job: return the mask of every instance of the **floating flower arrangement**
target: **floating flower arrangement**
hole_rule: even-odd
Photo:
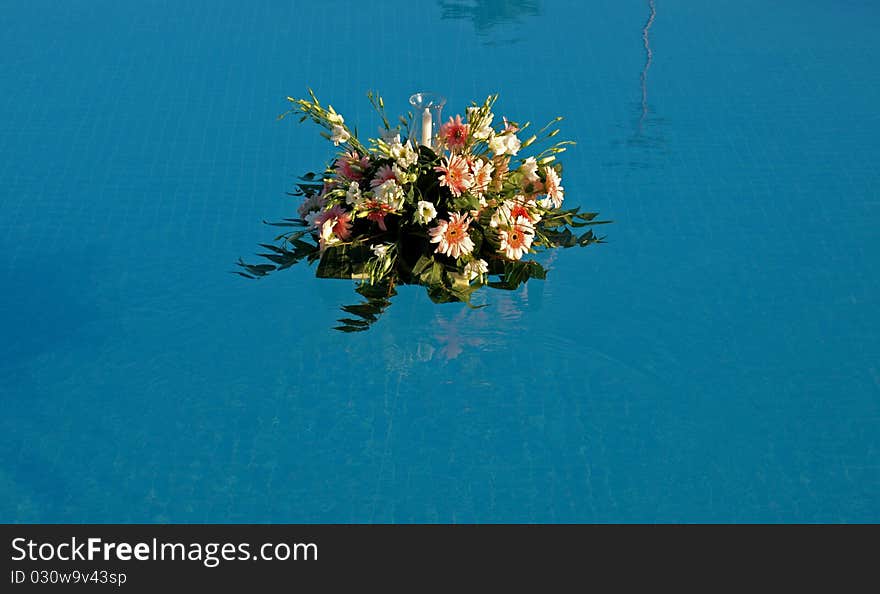
[[[589,245],[603,241],[589,227],[608,221],[596,221],[597,213],[563,208],[562,167],[556,157],[574,142],[557,140],[559,116],[530,136],[528,123],[522,125],[504,118],[498,124],[492,111],[498,95],[467,108],[465,114],[440,121],[444,98],[420,92],[409,99],[414,109],[393,128],[387,119],[382,98],[372,93],[367,95],[382,121],[379,136],[363,143],[331,105],[323,106],[310,89],[308,99],[289,98],[291,109],[279,116],[298,115],[301,122],[310,119],[324,129],[321,134],[340,151],[324,171],[302,175],[291,195],[302,198],[297,217],[266,224],[289,228],[272,243],[259,244],[268,251],[258,255],[271,263],[250,264],[240,260],[238,275],[257,279],[302,261],[317,262],[317,278],[359,279],[357,291],[366,301],[341,308],[352,317],[341,318],[338,330],[353,332],[367,330],[389,304],[399,285],[416,284],[425,286],[431,299],[438,303],[458,301],[471,305],[471,294],[483,287],[512,290],[531,278],[544,280],[547,271],[537,262],[525,257],[540,250]],[[537,154],[523,154],[543,140],[552,143]]]

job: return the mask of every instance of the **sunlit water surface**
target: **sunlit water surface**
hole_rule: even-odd
[[[880,521],[880,251],[877,246],[880,77],[877,6],[869,1],[574,2],[544,0],[405,2],[33,2],[6,5],[0,38],[0,399],[0,520],[15,522],[283,522]],[[349,336],[331,330],[343,304],[356,302],[350,282],[317,280],[305,265],[253,283],[228,272],[273,234],[260,220],[291,216],[294,206],[284,195],[298,173],[322,166],[332,151],[312,127],[274,118],[310,86],[364,132],[379,126],[364,95],[369,88],[383,93],[390,113],[403,112],[410,93],[427,88],[447,94],[446,116],[499,91],[497,113],[539,124],[563,114],[563,135],[579,142],[564,158],[567,201],[613,217],[607,244],[550,255],[551,276],[513,293],[485,291],[485,309],[433,305],[420,288],[405,287],[371,331]]]

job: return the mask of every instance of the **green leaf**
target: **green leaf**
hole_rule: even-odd
[[[428,283],[433,286],[441,285],[443,284],[444,270],[444,265],[438,261],[434,261],[432,266],[430,272],[428,279]]]
[[[343,252],[341,248],[327,247],[321,256],[316,273],[317,278],[346,278],[350,279],[352,274],[352,268],[350,262]]]
[[[548,229],[543,230],[543,235],[550,241],[553,247],[571,247],[577,244],[577,239],[568,228],[563,228],[562,232]]]
[[[588,245],[597,241],[594,235],[592,230],[588,230],[588,231],[581,235],[578,239],[578,244],[582,246]]]
[[[530,269],[530,273],[529,271],[530,278],[541,280],[545,280],[547,273],[546,269],[540,264],[534,261],[529,261]]]
[[[247,271],[247,273],[257,278],[262,277],[276,269],[276,265],[266,264],[258,264],[256,265],[248,264],[241,260],[239,260],[238,265],[239,266]]]
[[[283,221],[277,222],[269,222],[264,220],[263,224],[271,226],[284,227],[301,227],[305,226],[305,222],[300,219],[284,219]]]
[[[429,297],[434,303],[447,303],[461,301],[448,289],[441,285],[428,287],[427,290]]]
[[[382,309],[372,302],[362,303],[363,304],[341,306],[341,309],[346,312],[360,317],[367,321],[372,322],[376,321]]]
[[[391,304],[390,298],[397,294],[392,283],[382,283],[376,284],[362,283],[357,287],[356,292],[365,297],[366,301],[359,304],[343,306],[342,310],[358,318],[342,318],[338,320],[343,325],[333,328],[343,332],[359,332],[366,331],[371,325],[377,321],[382,314]]]
[[[420,257],[414,266],[412,271],[414,276],[418,276],[422,274],[426,269],[434,263],[434,259],[432,256],[422,255]]]
[[[461,195],[458,197],[453,197],[451,201],[451,206],[454,211],[466,211],[477,210],[479,207],[479,201],[475,196],[466,193]]]
[[[470,237],[474,244],[473,252],[472,253],[476,255],[480,253],[483,243],[484,239],[484,235],[480,227],[476,224],[472,224],[469,228],[468,233]]]
[[[511,290],[515,289],[520,285],[526,282],[531,278],[542,280],[546,278],[546,271],[539,263],[532,261],[507,261],[504,266],[504,271],[499,280],[488,283],[488,286],[499,289]]]

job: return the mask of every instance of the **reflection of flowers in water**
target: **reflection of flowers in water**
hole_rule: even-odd
[[[452,316],[443,316],[444,310],[439,308],[434,316],[431,330],[428,334],[429,339],[421,341],[417,344],[416,358],[422,362],[455,360],[465,352],[482,352],[504,348],[510,337],[510,328],[520,321],[526,308],[540,304],[540,294],[544,288],[544,283],[525,283],[519,290],[494,293],[488,307],[473,309],[462,307]],[[547,256],[545,265],[550,265],[558,255],[554,252]]]
[[[536,0],[440,0],[439,4],[442,11],[442,19],[467,19],[471,20],[478,35],[483,36],[489,35],[492,29],[502,25],[516,24],[521,23],[525,17],[534,17],[540,15],[540,3]],[[503,40],[509,42],[517,41],[515,39]]]
[[[478,330],[486,327],[486,317],[484,313],[478,310],[461,309],[452,319],[445,319],[439,315],[435,316],[432,335],[433,343],[420,343],[419,348],[420,357],[426,361],[438,358],[444,360],[454,360],[467,349],[480,349],[486,346],[487,338],[478,334],[468,335],[474,329]]]
[[[309,340],[310,347],[320,357],[334,352],[334,365],[340,356],[349,367],[365,366],[383,370],[388,383],[384,388],[392,391],[407,378],[420,377],[441,365],[447,372],[452,369],[476,379],[485,374],[485,353],[509,352],[520,347],[519,340],[528,325],[530,317],[541,310],[547,283],[524,283],[514,291],[492,291],[482,302],[486,307],[470,308],[460,302],[430,307],[431,315],[421,319],[420,308],[425,306],[414,287],[404,287],[399,296],[401,301],[389,309],[389,315],[395,318],[389,323],[376,325],[370,333],[360,333],[354,341],[339,341],[338,335],[329,333],[314,333]],[[540,263],[550,270],[560,253],[556,250],[539,254]],[[329,309],[334,308],[339,295],[333,290],[326,297],[324,306]],[[455,383],[452,375],[441,379],[441,383]],[[321,367],[327,361],[318,361]]]

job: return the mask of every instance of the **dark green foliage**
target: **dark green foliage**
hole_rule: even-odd
[[[364,297],[365,301],[355,305],[341,306],[343,311],[357,317],[346,317],[336,320],[342,324],[333,328],[343,332],[361,332],[369,329],[371,325],[377,321],[382,314],[391,304],[391,297],[397,294],[393,284],[385,283],[373,285],[362,283],[356,288],[356,292]]]
[[[498,281],[490,281],[487,285],[493,288],[508,290],[514,290],[522,284],[526,282],[531,278],[542,280],[546,279],[546,271],[539,263],[532,261],[503,261],[502,270]]]

